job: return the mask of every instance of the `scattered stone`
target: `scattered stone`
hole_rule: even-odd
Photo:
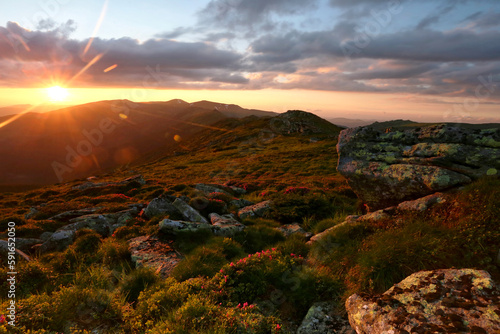
[[[39,240],[40,239],[44,242],[48,240],[54,233],[52,232],[44,232],[39,236]]]
[[[319,302],[321,303],[316,303],[311,306],[296,333],[299,334],[324,334],[328,333],[335,334],[357,334],[350,326],[348,320],[343,318],[336,313],[333,306],[334,302]]]
[[[353,190],[363,202],[367,203],[370,210],[376,210],[398,204],[403,201],[424,197],[430,194],[467,184],[474,180],[487,175],[495,175],[494,171],[500,170],[500,128],[484,129],[477,125],[465,124],[455,124],[421,125],[406,121],[393,121],[395,122],[376,123],[369,126],[346,129],[341,132],[337,148],[339,155],[338,171],[345,177]]]
[[[160,241],[157,237],[147,236],[141,236],[128,241],[129,245],[129,250],[131,254],[131,259],[137,268],[142,267],[147,267],[152,268],[164,278],[168,277],[177,264],[181,261],[182,257],[173,247],[173,241]]]
[[[351,325],[359,334],[400,333],[500,333],[500,292],[488,273],[484,271],[469,269],[444,269],[446,270],[423,271],[413,274],[394,286],[383,294],[378,296],[367,296],[353,295],[347,300],[346,307]]]
[[[243,188],[232,186],[228,187],[233,191],[234,194],[238,195],[242,195],[247,193],[247,191]]]
[[[37,250],[42,254],[53,251],[61,251],[73,243],[75,234],[75,230],[58,230],[50,236],[50,238],[41,245]]]
[[[240,209],[245,207],[254,205],[255,203],[252,202],[244,199],[235,199],[231,201],[230,202],[229,204],[234,206]]]
[[[75,232],[81,229],[85,228],[93,230],[98,233],[104,237],[107,237],[111,235],[111,229],[110,227],[116,223],[116,217],[113,217],[108,214],[93,214],[89,215],[83,216],[69,220],[73,223],[62,227],[57,231],[73,231]]]
[[[311,245],[311,244],[322,241],[323,239],[333,231],[337,229],[342,226],[344,226],[350,224],[354,224],[360,217],[361,216],[353,215],[349,215],[351,216],[347,216],[345,221],[338,224],[327,229],[322,232],[315,235],[311,237],[307,244]]]
[[[358,222],[377,222],[386,219],[390,218],[391,216],[384,211],[386,210],[379,210],[372,213],[369,213],[358,218],[357,219]]]
[[[397,208],[402,211],[418,211],[422,212],[428,209],[436,204],[442,203],[446,201],[442,193],[435,193],[416,200],[403,202],[398,205]]]
[[[265,213],[267,213],[271,208],[272,201],[264,201],[250,206],[245,207],[240,210],[239,209],[238,215],[240,219],[243,219],[255,217],[263,217]]]
[[[203,184],[199,183],[201,184],[196,184],[195,189],[196,189],[202,192],[206,195],[208,195],[211,193],[222,193],[231,196],[231,188],[222,185],[204,184]]]
[[[290,237],[290,236],[295,234],[299,234],[303,236],[307,239],[312,237],[312,233],[308,232],[307,232],[297,223],[292,223],[294,224],[289,224],[283,225],[275,229],[280,232],[286,237]]]
[[[245,225],[237,221],[232,214],[223,215],[221,216],[216,213],[212,213],[209,215],[212,225],[212,230],[215,235],[224,236],[228,237],[233,236],[237,233],[242,231],[245,229]]]
[[[142,175],[135,175],[137,176],[130,177],[122,181],[116,182],[104,182],[98,183],[90,182],[86,182],[82,184],[72,187],[73,190],[81,190],[94,189],[106,187],[111,186],[118,186],[127,185],[133,182],[137,182],[141,185],[147,184]]]
[[[177,220],[164,219],[159,223],[159,227],[160,231],[164,232],[164,233],[176,235],[180,233],[191,232],[202,230],[212,231],[212,225],[205,223],[197,222],[175,221]]]
[[[16,238],[15,240],[15,244],[16,248],[26,253],[31,251],[32,246],[43,243],[43,240],[39,239],[29,238]]]
[[[197,210],[193,208],[188,204],[180,199],[176,199],[172,204],[182,215],[187,221],[194,222],[198,222],[208,224],[208,223],[207,219],[200,214]]]
[[[144,211],[145,215],[149,218],[156,216],[163,216],[175,214],[179,212],[176,208],[168,198],[155,198],[147,206]]]
[[[25,214],[25,219],[31,219],[40,212],[37,208],[33,207],[31,207],[29,212]]]
[[[101,209],[103,208],[101,207],[96,207],[94,208],[89,208],[77,210],[68,211],[61,213],[49,218],[49,220],[63,221],[64,222],[79,217],[92,214],[96,212]]]

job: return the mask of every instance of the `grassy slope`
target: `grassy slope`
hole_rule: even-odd
[[[416,270],[455,267],[471,267],[489,270],[497,279],[500,274],[496,257],[500,244],[499,179],[479,182],[456,194],[445,205],[423,214],[407,214],[376,225],[353,225],[340,229],[332,236],[333,243],[307,247],[303,239],[294,237],[286,240],[272,228],[284,223],[299,222],[306,229],[318,232],[341,221],[343,216],[356,212],[356,200],[335,170],[336,162],[335,140],[327,139],[314,143],[306,136],[278,136],[269,131],[267,119],[227,120],[217,124],[220,130],[209,129],[191,141],[181,142],[177,148],[165,151],[166,157],[144,166],[135,166],[134,170],[144,175],[147,184],[81,191],[71,189],[78,181],[16,194],[2,194],[0,200],[0,231],[5,231],[7,221],[16,220],[18,237],[33,237],[43,231],[57,229],[62,224],[45,220],[52,215],[69,209],[103,206],[102,212],[119,211],[130,203],[147,202],[162,194],[200,196],[191,186],[197,182],[223,182],[246,187],[249,191],[245,198],[255,201],[273,198],[276,208],[268,218],[244,221],[248,229],[231,239],[199,234],[177,239],[175,245],[187,257],[174,272],[173,278],[163,281],[150,271],[132,269],[125,240],[135,236],[156,233],[158,219],[147,220],[138,218],[106,240],[89,231],[80,232],[76,242],[65,251],[37,257],[31,263],[19,263],[18,304],[19,333],[26,333],[26,328],[64,332],[100,328],[106,332],[127,333],[234,333],[246,329],[259,333],[289,332],[295,327],[313,302],[323,300],[337,302],[341,310],[342,301],[352,292],[380,292]],[[98,182],[120,180],[131,175],[127,167],[108,175],[99,177]],[[22,217],[31,206],[47,203],[32,221]],[[6,306],[6,283],[1,283],[2,309]]]

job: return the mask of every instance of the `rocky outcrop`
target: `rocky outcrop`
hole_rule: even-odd
[[[361,200],[367,204],[370,210],[376,210],[398,204],[403,201],[417,198],[469,183],[473,180],[486,175],[497,175],[500,171],[500,128],[497,126],[486,130],[484,125],[450,124],[427,125],[423,126],[409,122],[390,122],[343,130],[340,134],[337,148],[339,155],[338,171],[347,178],[349,184]]]
[[[334,302],[319,302],[321,303],[316,303],[311,306],[296,333],[299,334],[323,334],[327,333],[334,334],[355,334],[354,330],[350,326],[348,321],[337,314],[334,309]]]
[[[75,236],[75,230],[59,230],[52,234],[47,241],[46,241],[37,249],[41,254],[53,251],[59,251],[63,250],[67,247],[73,243]]]
[[[436,204],[444,203],[446,201],[445,196],[441,193],[435,193],[416,200],[411,201],[407,201],[400,203],[397,207],[398,210],[405,211],[418,211],[422,212],[428,209]]]
[[[198,211],[182,200],[178,198],[171,204],[182,214],[182,215],[187,221],[194,222],[198,222],[206,224],[208,224],[208,222],[206,218],[201,215]]]
[[[487,272],[469,269],[448,269],[446,270],[424,271],[414,274],[397,284],[380,296],[363,296],[355,294],[346,301],[346,307],[351,325],[358,334],[405,333],[500,333],[500,292]]]
[[[271,208],[272,201],[264,201],[254,205],[248,206],[243,208],[238,211],[238,215],[240,219],[243,219],[257,217],[263,217],[265,213],[267,213]]]
[[[128,241],[129,245],[129,250],[131,254],[131,259],[137,268],[142,267],[148,267],[153,269],[163,277],[168,277],[177,264],[181,261],[182,257],[173,247],[172,241],[160,241],[157,237],[145,236],[141,236]]]
[[[177,235],[181,233],[189,232],[193,232],[203,230],[211,231],[213,226],[207,223],[195,222],[182,221],[167,219],[163,219],[159,224],[159,229],[163,232],[169,234]]]
[[[230,237],[243,230],[245,226],[234,219],[233,215],[223,215],[221,216],[213,212],[210,217],[212,224],[197,222],[180,221],[168,219],[165,219],[159,223],[159,229],[164,233],[172,235],[177,235],[188,232],[206,231],[215,235]]]

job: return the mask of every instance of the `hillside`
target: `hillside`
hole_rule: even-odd
[[[399,303],[388,297],[368,297],[383,292],[409,275],[424,270],[472,268],[488,271],[496,281],[500,278],[500,263],[497,258],[500,245],[499,196],[500,180],[494,176],[428,199],[405,202],[398,206],[364,215],[362,204],[336,169],[338,158],[336,147],[341,129],[309,113],[291,111],[275,117],[224,118],[169,148],[153,154],[149,163],[114,170],[88,179],[75,180],[21,193],[3,193],[0,197],[0,230],[5,238],[9,222],[16,222],[16,246],[32,260],[28,262],[18,256],[17,329],[0,324],[0,329],[18,333],[47,331],[69,333],[283,333],[353,333],[347,320],[356,310],[346,310],[346,301],[355,302],[350,296],[359,296],[387,308]],[[472,297],[464,284],[454,287],[458,296],[453,307],[443,307],[443,311],[469,309],[482,311],[485,304],[478,299],[475,305],[464,304],[460,296]],[[484,289],[492,301],[483,315],[495,320],[495,289]],[[456,332],[466,324],[451,320],[442,327]],[[428,303],[440,298],[424,289]],[[8,283],[4,278],[0,295],[7,296]],[[446,313],[443,322],[456,318],[455,313]],[[6,308],[9,301],[2,296],[2,307]],[[7,276],[8,268],[3,266],[1,277]],[[451,296],[442,303],[450,306]],[[422,311],[415,319],[429,314]],[[405,312],[413,312],[412,303]],[[480,282],[489,282],[485,275]],[[436,287],[440,278],[433,278]]]
[[[66,108],[46,113],[28,112],[0,129],[0,154],[3,162],[0,166],[0,185],[15,185],[48,184],[87,176],[139,160],[148,154],[183,140],[216,122],[228,117],[244,117],[248,115],[267,115],[272,113],[255,110],[249,110],[236,106],[230,106],[222,112],[216,109],[220,104],[205,101],[191,104],[180,100],[164,102],[136,103],[124,101],[104,101]],[[9,115],[0,119],[0,123],[9,120]]]

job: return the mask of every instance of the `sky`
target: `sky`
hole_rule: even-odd
[[[19,0],[0,4],[0,106],[52,102],[46,88],[58,85],[67,89],[68,96],[61,103],[66,105],[113,99],[127,99],[135,101],[163,101],[180,98],[190,102],[208,100],[279,112],[295,109],[310,111],[322,116],[384,120],[401,118],[420,121],[479,122],[500,122],[500,0],[192,0],[188,1],[170,0]]]

